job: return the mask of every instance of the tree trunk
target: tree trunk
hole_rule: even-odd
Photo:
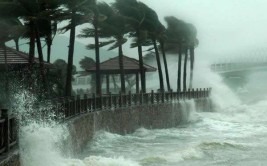
[[[75,42],[76,25],[76,21],[75,17],[76,11],[74,10],[72,10],[72,15],[71,24],[70,35],[69,44],[68,57],[67,72],[66,85],[65,92],[65,96],[71,96],[72,92],[72,81],[73,65],[74,48]]]
[[[126,91],[125,86],[125,75],[124,71],[123,58],[122,45],[120,45],[119,48],[119,61],[120,73],[121,87],[121,93],[125,94]]]
[[[45,73],[44,61],[42,48],[39,32],[38,28],[36,25],[35,30],[36,39],[37,49],[39,58],[40,74],[41,72],[42,83],[43,85],[42,90],[44,93],[47,92],[47,83]]]
[[[19,38],[18,38],[14,39],[14,40],[16,47],[16,51],[19,51]]]
[[[29,25],[30,27],[30,35],[29,52],[29,66],[28,73],[29,89],[32,90],[33,90],[34,86],[33,74],[33,70],[35,51],[35,31],[34,26],[35,26],[33,21],[30,21]]]
[[[9,73],[8,69],[7,56],[6,46],[7,45],[3,44],[4,54],[5,68],[5,95],[6,95],[5,97],[7,101],[8,105],[9,103],[9,98],[10,100],[9,96],[10,98],[9,94],[10,96],[9,89],[9,80],[8,71]]]
[[[190,49],[190,81],[189,88],[192,89],[193,87],[193,77],[194,63],[194,46],[191,46]]]
[[[145,71],[143,62],[142,47],[140,40],[139,42],[138,40],[138,48],[139,64],[140,75],[141,85],[141,89],[143,93],[146,93],[146,84]],[[139,31],[137,31],[137,36],[139,36]]]
[[[100,60],[99,47],[99,43],[98,26],[98,14],[95,14],[94,22],[95,32],[95,53],[96,65],[95,63],[96,67],[96,94],[100,96],[102,94],[101,83],[101,79],[100,64]]]
[[[47,62],[50,63],[51,55],[51,51],[52,43],[51,39],[47,39]]]
[[[170,80],[169,79],[169,75],[167,61],[165,52],[164,43],[163,41],[160,41],[161,49],[163,57],[165,70],[166,81],[167,85],[168,91],[171,91]]]
[[[146,93],[146,86],[145,71],[143,61],[142,48],[141,43],[139,46],[138,44],[138,48],[139,62],[140,77],[141,83],[141,89],[143,93]]]
[[[156,41],[157,40],[153,39],[152,38],[154,47],[155,50],[157,63],[158,69],[159,79],[160,87],[160,91],[163,92],[164,90],[164,86],[163,77],[161,65],[159,54],[157,46]]]
[[[183,91],[186,91],[187,89],[186,82],[187,82],[186,78],[187,80],[187,67],[188,53],[188,48],[185,48],[184,52],[185,50],[185,54],[184,64],[183,77]]]
[[[181,90],[181,74],[182,60],[182,47],[180,44],[179,48],[178,59],[178,70],[177,85],[177,91],[180,92]]]

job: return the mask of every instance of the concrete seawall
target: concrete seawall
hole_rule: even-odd
[[[96,112],[88,113],[81,115],[71,120],[67,123],[69,131],[69,136],[64,142],[64,152],[68,151],[70,155],[79,155],[87,144],[93,137],[95,132],[100,130],[104,130],[108,131],[112,133],[123,134],[121,135],[132,133],[137,129],[142,127],[150,129],[159,129],[175,127],[179,125],[182,121],[183,114],[190,111],[190,107],[185,107],[186,101],[179,101],[181,102],[169,103],[165,103],[152,105],[136,106],[124,108],[120,108],[113,110],[105,110]],[[209,99],[196,99],[194,102],[197,110],[204,111],[211,111],[211,104]]]

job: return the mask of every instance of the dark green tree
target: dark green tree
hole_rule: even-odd
[[[74,49],[76,32],[76,28],[77,26],[87,22],[87,20],[91,20],[91,14],[90,16],[91,10],[90,10],[95,4],[95,0],[74,0],[76,1],[70,0],[63,0],[63,3],[66,9],[65,13],[64,11],[65,17],[66,19],[70,19],[68,25],[61,29],[65,32],[69,30],[70,30],[69,44],[68,57],[68,62],[66,83],[65,96],[71,96],[72,88],[72,69],[73,63]]]
[[[171,16],[165,17],[165,19],[167,23],[166,36],[167,38],[165,44],[165,50],[170,53],[177,53],[178,51],[178,68],[177,87],[177,91],[181,91],[181,80],[182,56],[185,45],[186,31],[186,25],[184,21],[180,20],[175,17]]]
[[[79,63],[81,68],[84,70],[88,69],[94,66],[95,65],[95,61],[91,58],[86,56],[82,59],[81,59]]]
[[[143,93],[145,93],[146,92],[145,71],[144,69],[142,47],[143,43],[147,38],[147,30],[144,24],[145,24],[146,14],[146,7],[144,7],[144,4],[135,0],[116,0],[115,5],[114,3],[115,8],[119,11],[121,15],[125,16],[132,20],[130,26],[131,24],[132,29],[131,33],[131,37],[134,37],[134,42],[133,42],[131,47],[137,47],[138,49],[139,67],[141,78],[141,88]]]

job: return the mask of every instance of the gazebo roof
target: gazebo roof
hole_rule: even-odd
[[[28,65],[29,61],[29,55],[26,53],[20,51],[16,51],[15,49],[8,47],[6,47],[7,60],[7,64],[10,65]],[[4,47],[0,47],[0,66],[5,65]],[[34,63],[39,63],[39,59],[38,58],[34,58]],[[52,64],[45,62],[44,61],[45,66],[51,66]]]
[[[119,56],[115,57],[103,62],[100,64],[100,68],[101,74],[118,74],[120,73],[119,62]],[[128,56],[123,56],[123,58],[124,70],[125,74],[134,74],[140,72],[139,67],[139,61],[133,58],[127,57]],[[157,70],[157,69],[153,67],[146,64],[144,64],[144,68],[145,72],[153,72]],[[85,70],[88,72],[96,72],[96,67],[94,66]]]

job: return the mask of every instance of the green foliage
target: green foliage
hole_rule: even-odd
[[[81,68],[85,70],[90,68],[94,66],[95,66],[95,61],[91,58],[85,56],[83,59],[81,59],[79,63]]]
[[[67,72],[67,65],[66,61],[61,59],[57,59],[53,64],[54,68],[50,71],[48,76],[48,80],[50,84],[53,89],[53,94],[56,96],[63,96],[64,94],[66,82]],[[76,66],[73,65],[73,70],[72,75],[76,74]]]

